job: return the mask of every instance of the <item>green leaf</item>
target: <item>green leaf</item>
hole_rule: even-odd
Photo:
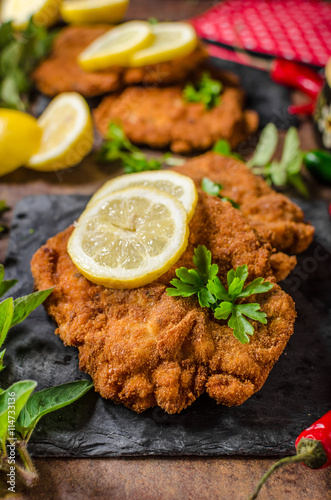
[[[239,209],[240,209],[240,205],[232,199],[228,197],[224,197],[222,196],[219,198],[223,201],[228,201],[234,208]]]
[[[0,25],[0,49],[4,49],[3,48],[14,40],[13,33],[12,23],[11,22],[7,22]]]
[[[218,272],[218,266],[215,264],[211,264],[211,253],[204,245],[200,245],[194,249],[194,253],[193,262],[197,268],[199,272],[200,277],[204,284],[207,284],[208,280],[212,280],[216,276]]]
[[[17,83],[14,76],[12,74],[8,74],[3,80],[1,86],[1,100],[5,102],[7,105],[24,110],[24,104],[21,99]]]
[[[3,360],[6,350],[5,348],[4,350],[0,352],[0,372],[6,367],[3,364]],[[0,395],[3,392],[0,387]]]
[[[171,280],[170,284],[174,286],[176,288],[167,288],[166,290],[168,295],[171,296],[178,296],[189,297],[195,294],[200,290],[200,286],[195,286],[188,284],[182,282],[182,281],[176,279],[172,279],[174,280]]]
[[[277,129],[273,123],[269,123],[263,130],[260,136],[259,142],[257,146],[254,154],[252,158],[248,161],[247,166],[251,167],[255,166],[262,167],[269,163],[275,152],[278,142],[278,133]]]
[[[28,400],[25,406],[19,416],[16,425],[17,430],[23,439],[32,432],[41,417],[64,407],[74,402],[80,398],[93,387],[92,383],[84,380],[80,380],[45,389],[41,391],[33,393]]]
[[[176,274],[177,276],[182,282],[200,287],[203,286],[203,282],[200,277],[198,273],[195,269],[188,269],[184,267],[183,267],[176,269]]]
[[[310,195],[306,185],[304,182],[302,177],[300,173],[297,174],[288,176],[288,181],[292,186],[296,188],[298,192],[306,198],[309,199]]]
[[[210,307],[211,304],[215,304],[216,300],[214,296],[205,288],[201,288],[197,295],[198,295],[198,299],[201,307]]]
[[[39,291],[26,296],[20,297],[14,300],[14,312],[11,326],[17,325],[21,322],[35,309],[48,297],[53,290],[53,288],[45,290]]]
[[[274,185],[279,186],[283,186],[287,184],[287,178],[286,165],[285,167],[283,166],[279,163],[275,161],[271,163],[269,170],[269,175],[271,180]]]
[[[231,302],[232,302],[235,300],[242,290],[244,285],[244,281],[238,277],[235,277],[232,281],[229,287],[228,292]]]
[[[282,156],[280,163],[287,165],[291,163],[297,156],[300,152],[300,141],[298,132],[295,127],[290,127],[287,133],[285,138]]]
[[[2,281],[0,285],[0,297],[1,297],[6,294],[8,290],[12,288],[17,282],[17,280],[5,280],[7,281]]]
[[[4,200],[0,200],[0,213],[2,213],[10,209],[7,205],[5,201]]]
[[[223,302],[215,309],[214,314],[215,318],[221,320],[225,320],[229,317],[233,310],[234,305],[230,302]]]
[[[20,381],[15,383],[6,390],[0,394],[0,442],[3,444],[6,440],[9,424],[15,424],[19,415],[37,384],[36,381],[26,380],[24,381]],[[15,437],[11,433],[14,431],[10,430],[10,437]],[[13,408],[9,407],[13,405]]]
[[[211,195],[218,196],[223,188],[223,186],[222,185],[217,183],[206,177],[205,176],[202,180],[201,186],[202,190]]]
[[[214,277],[214,279],[213,280],[209,280],[207,286],[208,291],[213,295],[219,300],[224,301],[229,301],[229,296],[227,291],[221,282],[218,277]]]
[[[228,157],[232,155],[231,148],[229,142],[223,139],[216,142],[212,150],[215,153],[220,154],[224,156]]]
[[[234,309],[228,324],[228,326],[233,329],[234,336],[242,343],[248,343],[249,339],[248,335],[253,335],[254,331],[253,326],[245,319],[235,305]]]
[[[267,324],[267,317],[266,313],[262,312],[260,309],[260,305],[257,303],[250,303],[248,304],[240,304],[235,306],[240,312],[242,314],[252,319],[260,322],[264,324]]]
[[[264,278],[257,278],[243,289],[243,291],[239,294],[237,298],[241,298],[251,296],[249,295],[264,293],[270,290],[274,287],[274,286],[275,285],[268,281],[264,281]]]
[[[220,100],[220,95],[223,87],[222,83],[216,80],[211,79],[209,73],[204,73],[200,81],[194,87],[191,83],[186,85],[183,91],[183,95],[184,99],[188,102],[199,102],[204,104],[206,110],[210,110],[219,104]]]
[[[14,309],[13,298],[9,298],[0,303],[0,347],[2,346],[6,338],[6,337],[11,325]]]

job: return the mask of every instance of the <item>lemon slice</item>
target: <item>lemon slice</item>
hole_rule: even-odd
[[[62,93],[52,101],[38,120],[38,124],[42,128],[43,132],[42,138],[39,150],[28,161],[27,166],[32,169],[43,171],[55,171],[67,168],[77,164],[91,151],[93,144],[93,127],[92,120],[89,108],[84,98],[77,93]]]
[[[152,30],[155,36],[155,39],[152,45],[147,48],[135,52],[130,58],[129,65],[133,67],[155,64],[176,59],[188,55],[196,48],[198,41],[196,33],[193,27],[189,23],[173,22],[174,23],[160,23],[153,26]]]
[[[110,30],[90,44],[78,57],[78,64],[86,71],[95,71],[107,68],[115,65],[124,66],[128,64],[129,59],[133,53],[147,47],[153,43],[154,37],[150,23],[143,21],[130,21]]]
[[[13,171],[19,167],[24,165],[29,159],[38,149],[40,145],[42,135],[42,131],[38,124],[37,120],[29,114],[14,110],[6,109],[0,109],[0,176],[4,175]]]
[[[72,24],[111,23],[119,23],[123,18],[126,12],[130,0],[64,0],[60,8],[61,15],[65,22]]]
[[[192,219],[198,199],[197,191],[194,183],[192,179],[188,177],[170,170],[163,170],[159,171],[154,171],[135,173],[127,175],[119,176],[106,182],[94,195],[87,206],[90,206],[103,197],[110,193],[134,186],[143,186],[153,188],[169,194],[178,199],[182,204],[187,213],[188,222]]]
[[[69,240],[68,247],[69,255],[80,272],[92,282],[114,288],[134,288],[148,284],[167,271],[179,258],[187,246],[189,233],[186,213],[182,205],[177,199],[170,195],[154,189],[138,186],[111,193],[87,207],[81,216]]]
[[[3,0],[2,2],[0,15],[2,23],[13,21],[13,24],[16,29],[25,29],[32,15],[35,23],[44,26],[50,26],[58,20],[61,0]]]

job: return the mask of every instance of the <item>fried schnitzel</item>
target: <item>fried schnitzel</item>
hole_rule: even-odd
[[[258,115],[253,111],[244,111],[244,92],[238,87],[226,87],[221,95],[220,103],[211,110],[206,110],[202,103],[187,103],[183,97],[183,86],[175,86],[167,88],[127,88],[119,95],[106,97],[94,112],[95,124],[101,135],[105,136],[111,121],[121,124],[128,138],[134,143],[147,145],[153,148],[169,148],[176,153],[189,153],[195,150],[203,151],[211,148],[219,139],[226,139],[233,148],[255,131],[258,125]]]
[[[222,195],[231,198],[240,205],[240,211],[255,229],[277,250],[295,254],[300,253],[307,249],[313,239],[315,229],[308,223],[304,222],[304,215],[301,209],[284,195],[277,193],[260,177],[253,175],[243,162],[211,152],[189,160],[183,166],[173,169],[180,173],[189,176],[195,181],[196,185],[200,187],[203,177],[207,177],[223,186]]]
[[[182,81],[209,56],[206,50],[201,43],[190,55],[173,61],[137,68],[129,68],[113,67],[99,72],[86,72],[77,64],[77,58],[80,53],[97,38],[107,32],[112,27],[108,25],[100,25],[92,26],[72,26],[64,28],[55,39],[51,55],[39,65],[33,74],[33,79],[38,89],[45,94],[52,97],[62,92],[75,91],[86,97],[92,97],[119,90],[128,85],[138,84],[153,85],[162,85],[176,83]]]
[[[79,350],[80,368],[92,376],[96,389],[102,396],[140,412],[157,405],[170,414],[181,412],[205,391],[219,403],[231,406],[241,404],[262,387],[272,367],[279,357],[292,333],[296,314],[293,301],[276,283],[270,264],[271,246],[261,239],[243,216],[228,203],[200,191],[196,212],[190,224],[190,237],[187,249],[174,267],[150,285],[130,290],[108,289],[90,282],[77,271],[67,252],[67,243],[73,227],[50,239],[33,257],[31,266],[37,289],[56,287],[45,303],[46,310],[58,324],[57,332],[66,345],[77,346]],[[249,272],[248,283],[257,277],[263,277],[274,283],[273,289],[267,293],[240,300],[258,302],[268,318],[267,325],[252,321],[255,331],[249,344],[240,344],[225,321],[215,319],[208,309],[200,307],[196,298],[169,297],[166,292],[166,287],[175,274],[175,269],[180,266],[192,267],[193,250],[199,244],[205,244],[211,251],[213,260],[219,267],[219,277],[225,285],[227,271],[247,263]]]

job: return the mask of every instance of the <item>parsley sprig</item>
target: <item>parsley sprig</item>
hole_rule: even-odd
[[[228,325],[233,331],[235,337],[242,343],[249,343],[249,338],[254,332],[253,326],[245,317],[266,324],[267,320],[266,314],[260,310],[260,305],[257,303],[236,303],[239,299],[246,298],[252,295],[264,293],[272,289],[274,285],[263,278],[258,278],[249,284],[244,286],[248,276],[248,269],[247,265],[243,265],[231,270],[227,274],[227,282],[228,290],[224,287],[217,275],[219,270],[217,264],[212,264],[212,258],[211,253],[205,246],[199,245],[194,252],[193,262],[196,268],[189,269],[182,267],[176,270],[177,277],[171,281],[172,288],[167,288],[167,294],[170,296],[176,296],[189,297],[196,295],[200,303],[201,307],[209,307],[213,312],[216,319],[221,320],[228,320]]]
[[[27,27],[24,31],[15,31],[10,23],[5,23],[0,26],[0,106],[17,109],[24,111],[28,105],[28,96],[32,84],[29,76],[40,60],[46,56],[50,50],[54,38],[54,34],[49,34],[46,28],[36,25],[31,19]]]
[[[220,103],[220,95],[223,87],[222,83],[216,80],[212,79],[208,73],[204,73],[201,78],[199,82],[195,86],[190,83],[186,85],[183,91],[184,99],[188,102],[198,102],[204,104],[206,110],[211,110]]]
[[[309,197],[308,191],[301,174],[301,168],[303,160],[303,153],[300,148],[300,142],[298,132],[295,127],[291,127],[288,131],[285,138],[282,156],[280,161],[272,160],[277,147],[279,138],[277,129],[273,123],[269,123],[262,132],[253,157],[248,161],[247,166],[251,168],[253,172],[258,175],[263,175],[268,183],[281,187],[290,184],[305,197]]]
[[[97,156],[97,160],[100,162],[111,162],[120,160],[126,174],[151,170],[159,170],[164,163],[171,166],[183,164],[183,160],[172,158],[167,154],[159,159],[148,159],[146,155],[137,147],[133,145],[126,135],[122,127],[112,121],[109,125],[105,143],[104,141],[102,147]]]
[[[223,189],[223,185],[215,182],[210,179],[206,177],[204,177],[202,181],[201,186],[202,190],[211,195],[217,196],[219,198],[223,201],[227,201],[231,203],[234,208],[239,209],[240,205],[230,198],[225,196],[222,196],[221,192]]]

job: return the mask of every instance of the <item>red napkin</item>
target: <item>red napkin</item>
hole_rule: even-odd
[[[324,67],[331,56],[331,4],[318,0],[227,0],[218,4],[202,15],[191,20],[198,34],[202,38],[212,40],[233,47],[238,47],[261,54],[266,54],[276,57],[314,65]]]

